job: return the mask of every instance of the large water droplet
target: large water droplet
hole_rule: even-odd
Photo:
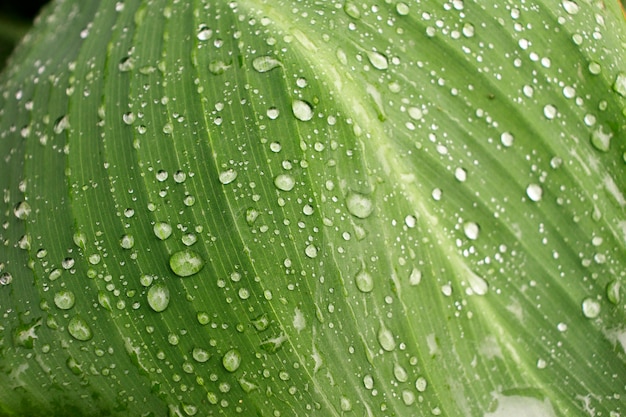
[[[27,218],[31,213],[31,206],[26,201],[22,201],[17,204],[14,208],[13,212],[16,218],[23,220]]]
[[[598,150],[604,152],[608,152],[610,148],[610,142],[613,136],[613,133],[610,128],[602,125],[595,129],[592,133],[590,139],[592,145]]]
[[[390,352],[394,350],[396,346],[396,342],[393,334],[390,330],[383,326],[381,326],[377,334],[378,341],[381,347],[386,351]]]
[[[312,107],[308,102],[300,100],[294,100],[292,103],[292,110],[295,117],[299,120],[304,121],[308,121],[312,119],[314,115]]]
[[[582,305],[582,312],[585,317],[590,318],[595,318],[599,316],[601,309],[601,304],[595,299],[590,297],[583,300]]]
[[[171,236],[172,232],[172,227],[169,223],[163,222],[156,222],[153,228],[154,235],[161,240],[165,240]]]
[[[240,366],[242,360],[241,355],[239,351],[235,349],[232,349],[225,353],[222,359],[222,363],[224,368],[229,372],[235,372]]]
[[[261,56],[256,58],[252,61],[252,65],[255,70],[261,73],[267,72],[277,67],[281,66],[281,62],[275,58],[270,56]]]
[[[294,188],[295,184],[295,180],[292,176],[285,174],[279,174],[279,175],[275,177],[274,182],[275,186],[280,190],[285,191],[290,191]]]
[[[193,359],[201,363],[208,361],[211,355],[204,349],[197,347],[193,349],[192,354]]]
[[[410,285],[414,286],[418,285],[421,281],[422,277],[422,273],[419,269],[415,268],[413,268],[409,275],[409,281]]]
[[[526,189],[526,193],[530,200],[537,202],[541,200],[542,199],[543,191],[542,187],[538,184],[529,184]]]
[[[358,5],[350,1],[346,1],[348,2],[345,2],[343,8],[345,13],[349,16],[355,19],[359,19],[361,15]]]
[[[69,321],[67,329],[71,336],[80,341],[87,341],[91,339],[93,335],[92,331],[89,325],[85,320],[78,316],[75,316]]]
[[[364,219],[370,216],[373,211],[374,207],[372,202],[370,198],[362,194],[356,193],[350,193],[346,199],[346,205],[349,212],[356,217]]]
[[[357,273],[355,277],[355,283],[358,289],[362,292],[367,293],[372,291],[374,286],[374,282],[373,278],[367,270],[363,269]]]
[[[7,272],[3,272],[5,273],[0,274],[0,285],[8,285],[12,282],[13,278],[11,274]]]
[[[374,51],[368,51],[367,53],[370,63],[377,69],[382,70],[386,70],[388,67],[388,61],[386,56],[378,52]]]
[[[474,222],[467,222],[463,224],[464,233],[468,239],[472,240],[476,240],[478,237],[480,233],[480,228],[478,224]]]
[[[148,291],[147,296],[147,300],[150,307],[156,312],[161,312],[165,310],[168,306],[170,301],[170,293],[168,288],[163,284],[159,283],[151,287]]]
[[[428,383],[427,385],[427,380],[423,377],[418,377],[415,383],[415,386],[418,392],[423,392],[426,390]]]
[[[567,13],[571,15],[574,15],[578,13],[580,9],[577,3],[573,1],[569,0],[563,0],[562,2],[562,6]]]
[[[172,271],[177,275],[181,277],[187,277],[198,273],[203,267],[205,263],[201,256],[192,250],[182,250],[171,255],[169,262]]]
[[[55,294],[54,298],[54,302],[56,306],[60,309],[66,310],[70,309],[74,306],[75,302],[75,296],[73,292],[68,290],[61,290]]]
[[[624,97],[626,97],[626,73],[622,72],[620,72],[616,77],[615,81],[613,85],[613,90],[619,94]]]
[[[197,33],[197,38],[202,41],[205,41],[211,38],[213,31],[205,25],[201,25]]]
[[[234,181],[237,177],[237,173],[238,172],[233,169],[229,169],[225,171],[224,171],[219,174],[219,181],[223,184],[225,185],[230,183]]]
[[[619,281],[615,280],[613,280],[607,285],[606,292],[607,297],[610,302],[614,304],[618,304],[621,300],[621,295],[620,290],[621,285]]]

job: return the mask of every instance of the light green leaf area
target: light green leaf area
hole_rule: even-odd
[[[1,225],[0,268],[0,415],[247,416],[462,416],[503,417],[626,416],[626,316],[623,286],[626,274],[626,24],[619,2],[593,0],[344,2],[328,1],[58,1],[46,8],[0,78]]]

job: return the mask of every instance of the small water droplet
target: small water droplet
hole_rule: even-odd
[[[175,274],[181,277],[187,277],[198,273],[203,267],[205,263],[201,256],[195,252],[187,249],[172,254],[169,261],[170,267]]]
[[[224,171],[219,174],[219,180],[222,184],[226,185],[231,183],[236,179],[238,174],[236,173],[238,172],[233,169],[229,169],[225,171]]]
[[[16,218],[20,219],[21,220],[25,220],[30,215],[32,210],[30,205],[26,201],[22,201],[15,205],[13,212]]]
[[[357,273],[355,277],[355,284],[358,289],[362,292],[367,293],[372,291],[374,286],[374,282],[373,278],[367,270],[363,269]]]
[[[408,374],[405,368],[400,365],[401,364],[395,363],[394,366],[393,370],[394,376],[399,382],[406,382],[408,379]]]
[[[168,288],[164,284],[156,284],[149,289],[147,295],[147,300],[150,307],[156,312],[161,312],[165,310],[168,306],[170,301],[170,293]]]
[[[301,100],[294,100],[292,103],[292,110],[294,115],[298,120],[303,121],[308,121],[312,119],[314,115],[312,106],[308,102]]]
[[[378,341],[380,345],[384,350],[389,352],[393,351],[396,347],[396,342],[392,332],[384,326],[381,326],[378,331],[377,335]]]
[[[526,193],[529,199],[535,202],[537,202],[541,200],[542,199],[543,191],[542,187],[538,184],[532,183],[534,184],[529,184],[526,189]]]
[[[269,119],[273,120],[277,119],[280,114],[280,110],[275,107],[269,107],[266,113]]]
[[[270,322],[269,323],[269,319],[266,314],[264,314],[251,321],[254,327],[257,331],[262,331],[266,330],[269,326]]]
[[[172,232],[172,227],[169,223],[163,222],[158,222],[153,226],[153,231],[156,237],[161,240],[165,240],[169,238],[171,236]]]
[[[280,190],[285,191],[290,191],[294,188],[295,184],[295,180],[292,176],[285,174],[280,174],[274,179],[274,183],[276,187]]]
[[[311,244],[312,245],[308,245],[305,249],[305,253],[307,257],[312,258],[312,259],[317,257],[318,253],[318,251],[317,247]]]
[[[610,148],[610,143],[613,136],[613,131],[612,133],[611,128],[604,125],[601,125],[591,133],[590,141],[593,147],[602,152],[608,152]]]
[[[253,68],[260,73],[264,73],[269,71],[277,67],[281,66],[281,62],[275,58],[270,56],[261,56],[255,58],[252,62]]]
[[[349,212],[353,215],[358,218],[364,219],[370,216],[374,209],[373,203],[370,198],[362,194],[358,193],[350,193],[346,199],[346,205]]]
[[[409,281],[410,285],[415,286],[420,284],[422,277],[422,273],[419,269],[415,268],[414,267],[409,275]]]
[[[599,316],[601,310],[601,306],[599,302],[595,299],[590,297],[583,300],[582,305],[582,312],[584,316],[591,319]]]
[[[379,70],[386,70],[388,67],[388,61],[386,56],[378,52],[374,51],[369,51],[367,52],[368,58],[369,60],[373,67],[374,67]]]
[[[222,359],[222,363],[225,370],[229,372],[235,372],[240,366],[242,360],[241,355],[237,349],[231,349],[225,353]]]
[[[75,296],[73,292],[68,290],[61,290],[54,295],[54,303],[59,309],[66,310],[70,309],[74,306],[75,302]]]
[[[84,319],[79,316],[75,316],[69,321],[67,329],[71,336],[80,341],[86,341],[90,340],[93,336],[92,330],[89,325]]]

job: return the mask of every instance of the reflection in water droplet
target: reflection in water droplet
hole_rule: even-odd
[[[370,216],[373,211],[374,207],[372,202],[370,198],[362,194],[356,193],[350,193],[346,199],[346,205],[349,212],[356,217],[364,219]]]
[[[241,361],[241,354],[236,349],[232,349],[225,353],[222,359],[222,363],[225,370],[229,372],[234,372],[240,367]]]
[[[150,307],[156,312],[161,312],[165,310],[168,306],[170,301],[170,293],[168,288],[163,284],[157,284],[149,288],[147,295],[147,300]]]
[[[295,180],[292,176],[285,174],[281,174],[277,176],[276,177],[274,181],[275,186],[280,190],[285,191],[290,191],[294,188],[295,184]]]
[[[205,262],[199,254],[191,250],[182,250],[171,255],[169,262],[172,271],[177,275],[181,277],[187,277],[198,273],[203,267]]]
[[[592,298],[585,298],[582,303],[582,311],[584,316],[588,318],[597,318],[600,313],[601,309],[601,305],[596,299]]]
[[[252,61],[252,65],[255,70],[261,73],[267,72],[277,67],[281,66],[281,62],[275,58],[270,56],[261,56],[256,58]]]
[[[370,63],[377,69],[382,70],[386,70],[388,67],[388,61],[386,56],[378,52],[374,51],[368,51],[367,53]]]
[[[480,233],[480,228],[478,224],[474,222],[466,222],[463,226],[465,236],[469,239],[472,240],[476,240],[478,237]]]
[[[75,302],[75,296],[73,292],[68,290],[61,290],[55,294],[54,298],[54,302],[56,306],[60,309],[66,310],[70,309],[74,306]]]
[[[14,208],[13,212],[16,218],[23,220],[27,218],[31,213],[31,209],[30,205],[26,201],[22,201],[17,204]]]
[[[392,332],[384,326],[381,326],[377,334],[378,341],[381,347],[386,351],[390,352],[394,350],[396,346],[396,342]]]
[[[304,121],[308,121],[312,119],[314,115],[312,107],[308,102],[300,100],[294,100],[292,103],[292,110],[295,117],[299,120]]]
[[[357,273],[355,277],[355,284],[358,289],[362,292],[367,293],[372,291],[374,286],[374,282],[373,278],[367,270],[363,269]]]
[[[526,189],[526,193],[530,200],[537,202],[541,200],[543,194],[543,190],[541,186],[533,183],[534,184],[529,184]]]
[[[225,171],[224,171],[219,174],[219,181],[223,184],[225,185],[230,183],[234,181],[237,177],[237,172],[233,169],[229,169]]]
[[[69,321],[67,329],[71,336],[80,341],[86,341],[90,340],[93,336],[92,330],[86,321],[79,316],[75,316]]]
[[[161,240],[165,240],[171,236],[172,232],[172,226],[169,224],[165,222],[158,222],[154,225],[153,230],[155,236]]]

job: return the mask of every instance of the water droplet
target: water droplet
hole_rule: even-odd
[[[423,392],[426,390],[427,386],[427,380],[423,377],[418,377],[415,383],[415,386],[418,392]]]
[[[269,107],[266,113],[269,119],[273,120],[277,119],[280,114],[280,110],[275,107]]]
[[[126,234],[128,235],[123,235],[121,239],[120,240],[120,246],[125,249],[130,249],[134,246],[135,242],[134,240],[134,236],[132,235]]]
[[[557,108],[553,105],[549,104],[545,106],[544,105],[543,112],[544,116],[548,119],[551,120],[555,118],[557,114]]]
[[[347,397],[343,397],[343,395],[340,400],[340,407],[343,412],[348,412],[352,410],[352,402]]]
[[[366,389],[371,390],[374,386],[374,380],[372,376],[368,374],[363,377],[363,383]]]
[[[567,13],[571,15],[574,15],[578,13],[580,9],[579,8],[578,4],[573,1],[569,0],[563,0],[562,2],[562,6]]]
[[[54,295],[54,303],[59,309],[66,310],[70,309],[74,306],[75,302],[75,296],[73,292],[68,290],[61,290]]]
[[[621,300],[621,294],[620,289],[621,291],[621,285],[619,281],[615,280],[613,280],[607,285],[606,292],[607,297],[610,302],[614,304],[618,304]]]
[[[358,218],[364,219],[370,216],[373,211],[374,207],[372,202],[370,198],[362,194],[356,193],[350,193],[346,199],[346,205],[349,212],[353,215]]]
[[[150,307],[156,312],[161,312],[165,310],[168,306],[170,301],[170,293],[168,288],[163,284],[157,284],[149,288],[147,295],[147,300]]]
[[[165,240],[171,236],[172,232],[172,227],[169,223],[163,222],[158,222],[154,225],[153,230],[155,236],[161,240]]]
[[[277,67],[281,66],[281,62],[275,58],[270,56],[261,56],[256,58],[252,61],[252,65],[255,70],[261,73],[267,72]]]
[[[409,275],[409,281],[410,285],[414,286],[418,285],[421,281],[422,277],[422,273],[419,269],[415,268],[414,267]]]
[[[135,114],[132,112],[127,112],[123,114],[122,118],[124,123],[128,125],[132,125],[136,119]]]
[[[404,367],[397,363],[395,363],[394,366],[393,370],[394,376],[399,382],[406,382],[408,379],[408,374]]]
[[[582,303],[582,311],[584,316],[588,318],[597,318],[600,313],[601,309],[601,305],[596,299],[592,298],[585,298]]]
[[[467,171],[463,168],[459,167],[455,169],[455,174],[454,174],[457,181],[461,182],[465,182],[467,178]]]
[[[300,100],[294,100],[292,103],[292,110],[294,115],[298,120],[303,121],[308,121],[312,119],[314,115],[312,107],[308,102]]]
[[[3,272],[5,273],[0,274],[0,285],[8,285],[12,282],[13,278],[11,274],[7,272]]]
[[[75,244],[75,245],[84,250],[86,248],[87,238],[85,233],[80,231],[73,234],[73,240]]]
[[[526,193],[529,199],[535,202],[541,201],[543,193],[543,190],[541,186],[533,183],[534,184],[529,184],[526,189]]]
[[[368,293],[372,291],[374,286],[374,282],[373,278],[367,270],[363,269],[357,273],[355,277],[355,282],[356,286],[361,292]]]
[[[257,331],[262,331],[266,330],[269,326],[270,323],[268,318],[266,314],[264,314],[251,321],[254,327]]]
[[[198,362],[203,363],[209,360],[210,356],[209,352],[204,349],[197,347],[193,349],[192,354],[193,359],[197,361]]]
[[[233,182],[237,177],[237,173],[238,172],[233,169],[229,169],[225,171],[224,171],[219,174],[219,180],[222,184],[226,185]]]
[[[24,220],[30,215],[32,210],[31,209],[30,205],[26,201],[22,201],[17,204],[14,208],[13,212],[16,218],[21,219],[19,220]]]
[[[240,353],[236,349],[232,349],[225,353],[222,359],[222,364],[226,371],[231,372],[235,372],[240,366],[242,358]]]
[[[98,296],[98,303],[108,311],[112,311],[112,307],[110,299],[108,295],[108,294],[103,291],[99,291]]]
[[[406,3],[400,2],[396,4],[396,11],[400,16],[404,16],[408,15],[410,11],[409,7]]]
[[[514,140],[514,136],[509,132],[504,132],[503,134],[502,132],[500,139],[502,144],[506,147],[511,147],[513,144]]]
[[[253,208],[249,208],[246,212],[246,221],[248,225],[252,226],[260,214],[259,211]]]
[[[478,237],[480,233],[480,228],[478,224],[474,222],[466,222],[463,226],[465,236],[469,239],[472,240],[476,240]]]
[[[85,320],[78,316],[75,316],[69,321],[67,329],[71,336],[80,341],[86,341],[90,340],[93,336],[92,330],[88,324]]]
[[[384,350],[389,352],[393,351],[396,347],[396,342],[392,332],[384,326],[381,326],[378,331],[377,335],[378,341],[380,345]]]
[[[423,117],[423,113],[420,108],[415,107],[409,107],[408,110],[409,117],[415,120],[419,120]]]
[[[214,60],[209,63],[208,68],[210,73],[214,75],[218,75],[222,74],[226,71],[231,67],[231,64],[225,62],[221,60]]]
[[[181,277],[187,277],[198,273],[203,267],[205,262],[200,255],[193,251],[189,250],[182,250],[171,255],[169,262],[170,267],[175,274]]]
[[[388,67],[388,61],[386,56],[378,52],[374,51],[369,51],[367,52],[368,58],[373,67],[380,70],[386,70]]]
[[[285,191],[290,191],[294,188],[295,184],[295,180],[292,176],[285,174],[280,174],[274,179],[274,183],[276,187],[280,190]]]
[[[626,97],[626,73],[620,72],[616,77],[616,79],[613,85],[613,90],[619,94],[624,97]]]
[[[349,16],[355,19],[359,19],[361,15],[358,5],[350,1],[346,1],[343,7],[344,12]]]
[[[69,118],[66,114],[65,116],[59,117],[55,122],[53,128],[54,133],[59,134],[63,132],[68,129],[70,128]]]
[[[205,41],[211,38],[213,31],[205,25],[200,25],[200,26],[197,33],[197,38],[202,41]]]
[[[598,150],[602,152],[608,152],[610,148],[610,142],[613,136],[613,133],[610,128],[604,125],[602,125],[595,129],[592,133],[590,139],[592,146]]]
[[[312,245],[308,245],[305,249],[305,253],[307,257],[312,258],[316,258],[318,253],[318,251],[317,247],[311,244]]]
[[[468,271],[469,275],[468,276],[469,290],[471,290],[471,294],[481,295],[485,295],[488,291],[489,287],[487,281],[478,275],[471,271]]]

